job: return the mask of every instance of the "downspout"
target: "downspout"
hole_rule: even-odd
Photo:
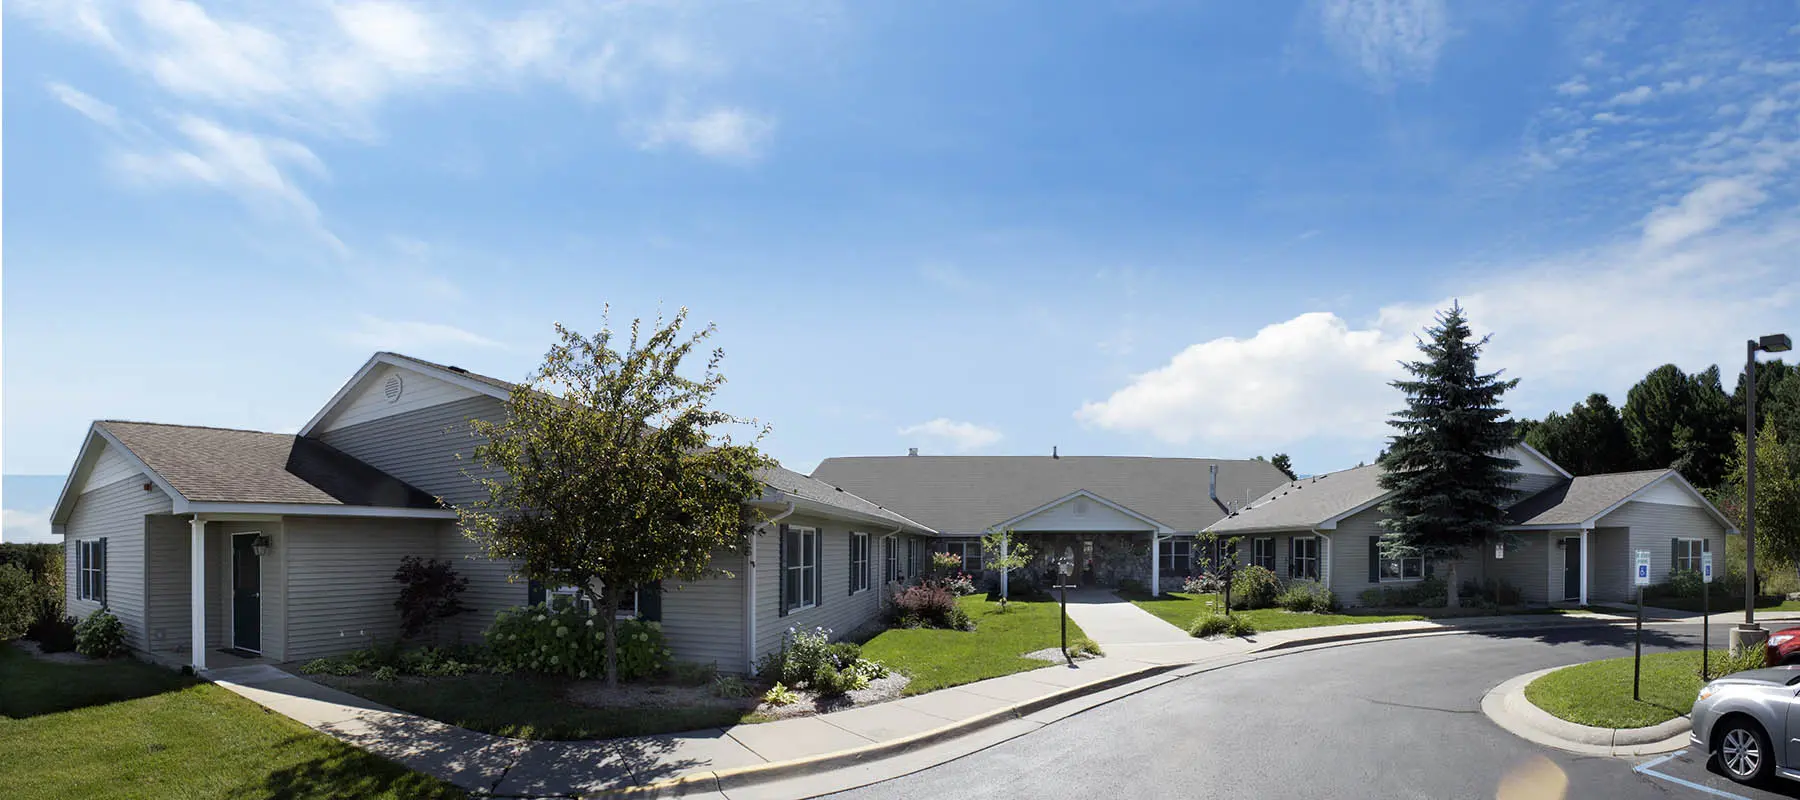
[[[757,659],[756,636],[756,616],[757,604],[756,577],[757,573],[756,552],[757,535],[750,537],[746,561],[747,573],[745,584],[745,630],[746,674],[752,676],[755,672]],[[796,504],[791,500],[786,503],[786,509],[764,521],[760,527],[765,530],[794,513]]]

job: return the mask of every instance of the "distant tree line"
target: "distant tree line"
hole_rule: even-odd
[[[1628,391],[1623,408],[1615,407],[1605,394],[1593,393],[1566,413],[1552,412],[1541,420],[1521,420],[1517,424],[1525,442],[1577,475],[1674,467],[1701,489],[1716,491],[1726,488],[1742,445],[1737,441],[1744,429],[1747,386],[1741,372],[1730,395],[1723,390],[1718,366],[1688,375],[1672,363],[1655,368]],[[1769,429],[1791,469],[1800,469],[1800,367],[1775,360],[1757,365],[1757,431]]]

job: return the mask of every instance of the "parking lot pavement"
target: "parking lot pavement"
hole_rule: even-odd
[[[1775,779],[1760,787],[1745,786],[1731,781],[1708,766],[1706,754],[1692,748],[1671,754],[1642,760],[1629,768],[1636,773],[1664,790],[1669,798],[1717,798],[1749,800],[1790,800],[1800,797],[1800,782]]]

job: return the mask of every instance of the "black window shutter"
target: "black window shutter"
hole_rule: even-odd
[[[777,573],[778,599],[778,616],[784,616],[788,615],[789,603],[786,595],[788,568],[787,542],[789,530],[789,526],[781,523],[778,527],[778,569]]]
[[[1710,553],[1710,539],[1702,539],[1702,553]]]
[[[655,621],[660,622],[662,618],[662,583],[658,581],[640,587],[637,592],[637,602],[639,618],[648,621]]]
[[[99,541],[99,571],[98,580],[99,584],[97,588],[99,600],[102,606],[106,606],[108,599],[107,592],[108,572],[107,568],[108,564],[107,539],[103,537]]]
[[[1678,562],[1681,546],[1681,541],[1677,538],[1671,538],[1671,557],[1670,570],[1674,570]]]
[[[1296,566],[1297,562],[1295,550],[1295,537],[1287,537],[1289,556],[1287,574],[1290,579],[1296,575]]]
[[[533,580],[528,582],[528,601],[527,605],[534,606],[542,604],[546,602],[546,594],[544,586],[537,581]]]
[[[1434,571],[1435,561],[1430,559],[1422,558],[1423,575],[1428,578],[1434,576]]]
[[[822,527],[817,529],[813,540],[814,554],[813,562],[814,566],[813,574],[814,594],[816,605],[822,606],[824,597],[823,590],[823,547],[824,531]]]
[[[857,580],[855,567],[856,551],[858,538],[853,532],[848,538],[847,553],[848,557],[847,582],[847,596],[855,594]]]
[[[1380,579],[1380,536],[1369,536],[1368,577],[1370,583],[1378,583]]]

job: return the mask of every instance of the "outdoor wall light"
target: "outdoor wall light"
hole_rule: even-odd
[[[270,537],[266,535],[259,535],[253,542],[252,547],[253,551],[259,558],[267,555],[270,549],[271,542]]]

